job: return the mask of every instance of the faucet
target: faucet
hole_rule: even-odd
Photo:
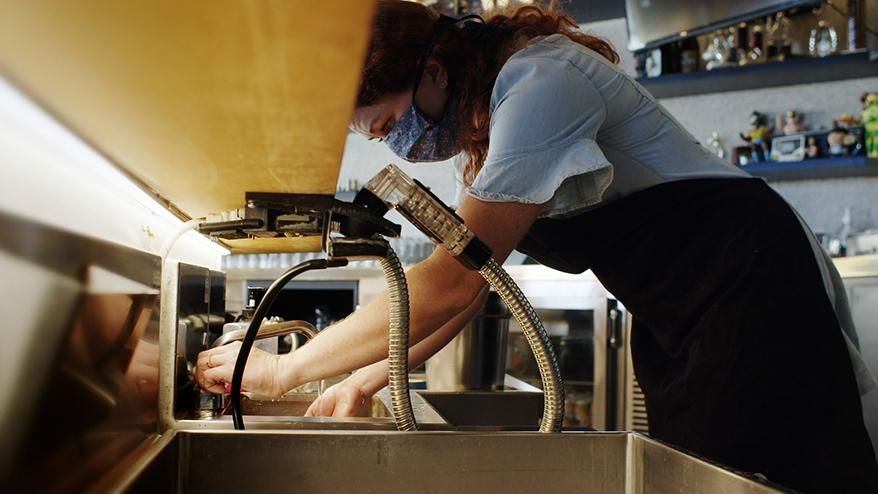
[[[295,333],[302,334],[309,340],[316,336],[317,332],[313,325],[305,321],[295,320],[282,322],[262,324],[255,338],[260,339],[283,336]],[[215,394],[199,389],[197,397],[196,410],[198,418],[208,418],[221,415],[225,407],[223,395]],[[246,333],[246,329],[228,331],[213,343],[212,348],[216,348],[243,339]],[[190,372],[190,376],[194,374],[194,367]]]
[[[314,326],[305,321],[297,320],[276,323],[264,324],[259,328],[256,339],[260,339],[283,336],[295,333],[302,334],[309,340],[317,336],[317,331]],[[228,331],[213,343],[212,347],[215,348],[228,344],[234,341],[242,341],[247,331],[246,329]]]

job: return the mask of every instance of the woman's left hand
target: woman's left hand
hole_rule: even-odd
[[[234,342],[227,345],[201,352],[198,356],[196,367],[196,382],[204,389],[213,393],[220,394],[228,392],[230,386],[235,365],[241,346],[241,342]],[[287,391],[282,384],[281,374],[283,363],[281,356],[272,354],[253,347],[250,353],[245,370],[242,383],[242,390],[271,397],[278,397]]]
[[[349,417],[356,417],[361,415],[365,410],[370,398],[361,388],[350,382],[349,378],[330,387],[310,405],[304,416]]]

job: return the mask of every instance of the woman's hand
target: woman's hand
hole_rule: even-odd
[[[366,394],[361,388],[346,380],[329,387],[317,400],[313,402],[306,412],[304,416],[316,416],[351,417],[362,416],[366,406],[372,396]]]
[[[224,346],[201,352],[198,357],[196,367],[196,382],[204,389],[210,392],[220,394],[228,392],[237,357],[241,347],[241,343],[237,341]],[[272,354],[259,349],[253,348],[248,359],[242,382],[242,390],[271,397],[278,397],[286,392],[281,373],[283,364],[281,356]]]

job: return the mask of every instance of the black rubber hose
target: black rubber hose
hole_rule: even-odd
[[[256,309],[240,348],[233,373],[230,393],[231,397],[233,423],[236,430],[244,430],[243,417],[241,411],[241,388],[245,367],[259,328],[273,303],[285,285],[295,277],[305,272],[312,270],[346,266],[348,261],[344,259],[313,259],[301,263],[289,269],[273,282],[265,292],[263,297]]]

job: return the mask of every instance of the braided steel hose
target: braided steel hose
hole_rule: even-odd
[[[535,311],[522,292],[509,275],[492,257],[478,272],[500,296],[520,325],[537,362],[544,390],[544,413],[539,432],[559,432],[563,423],[564,407],[564,391],[557,360],[545,329]]]
[[[386,256],[380,259],[380,264],[385,276],[388,288],[389,300],[389,343],[388,356],[389,376],[388,381],[390,390],[392,410],[399,431],[416,431],[417,427],[412,408],[409,391],[408,371],[409,331],[409,297],[406,277],[399,258],[388,244]]]
[[[544,390],[544,414],[540,432],[559,432],[563,421],[564,405],[563,385],[554,352],[545,330],[536,313],[513,280],[492,257],[492,252],[489,246],[476,237],[465,225],[463,219],[418,181],[411,178],[392,163],[372,178],[358,195],[358,200],[383,212],[390,207],[395,208],[414,225],[468,268],[478,271],[502,298],[522,328],[537,361]],[[401,347],[403,354],[395,358],[407,358],[405,341]]]

